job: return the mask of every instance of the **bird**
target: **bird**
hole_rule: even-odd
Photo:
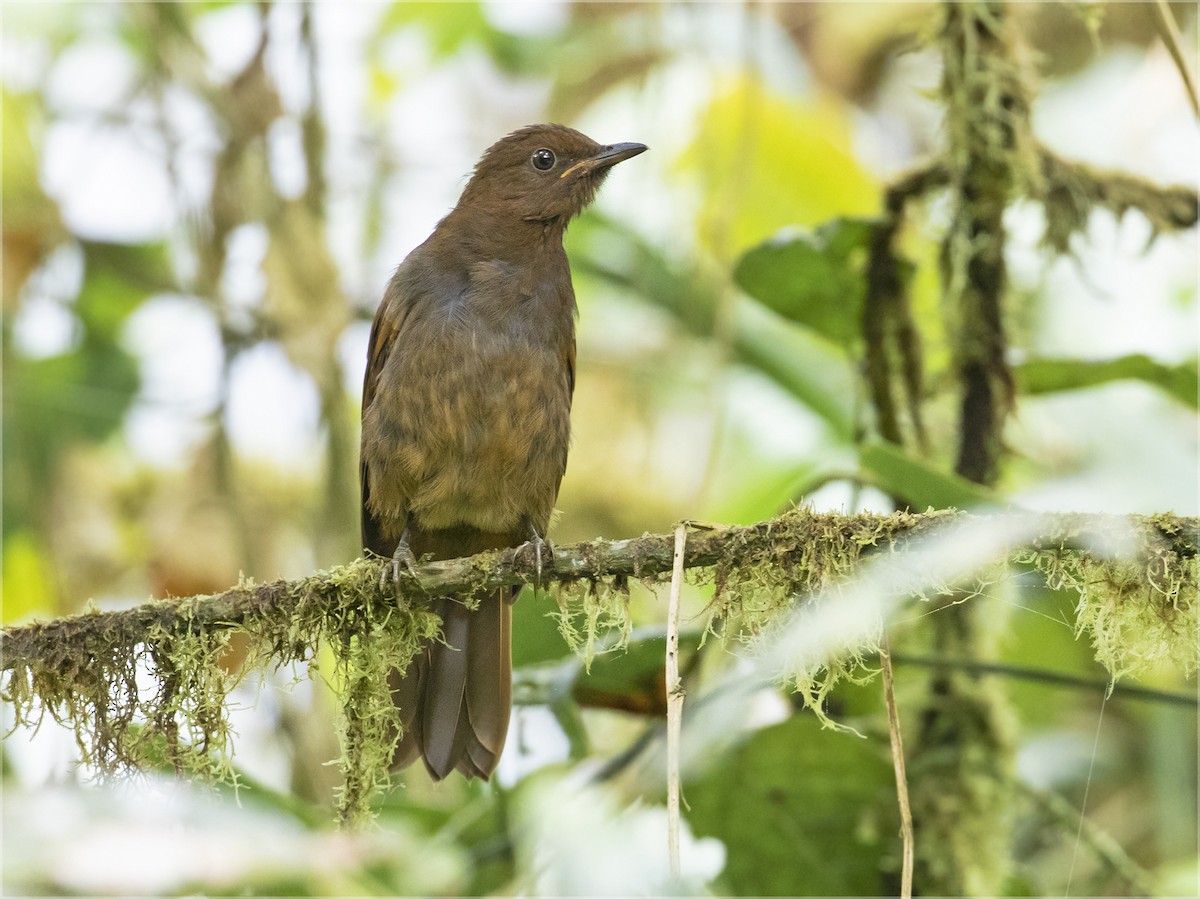
[[[591,203],[613,165],[648,150],[642,143],[600,144],[576,130],[556,123],[522,127],[497,141],[480,158],[456,205],[394,271],[372,322],[363,387],[360,459],[361,519],[363,549],[392,561],[384,569],[398,586],[401,564],[412,569],[417,560],[459,558],[492,549],[531,546],[540,568],[548,528],[567,461],[576,360],[575,327],[577,308],[563,236],[569,222]],[[399,711],[400,735],[391,763],[395,771],[421,758],[431,778],[440,781],[456,769],[468,778],[489,778],[499,763],[511,716],[511,608],[515,595],[510,587],[484,597],[473,610],[454,598],[437,599],[430,608],[442,617],[441,639],[428,641],[405,671],[392,670],[388,683]]]

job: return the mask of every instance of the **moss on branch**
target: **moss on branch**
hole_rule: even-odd
[[[314,660],[319,646],[330,646],[336,662],[332,680],[342,703],[342,818],[353,823],[367,816],[369,800],[385,776],[399,721],[386,682],[390,668],[404,668],[422,644],[437,635],[441,621],[426,608],[433,597],[453,595],[465,603],[499,586],[533,582],[535,574],[529,552],[507,550],[417,566],[420,581],[402,571],[399,595],[379,583],[385,561],[367,557],[299,580],[241,584],[213,596],[155,600],[129,610],[96,612],[3,630],[3,697],[13,705],[16,727],[35,727],[46,714],[74,729],[83,761],[102,775],[163,764],[210,779],[230,776],[227,695],[245,671]],[[1187,672],[1195,669],[1198,520],[1169,516],[1019,515],[1019,531],[1027,536],[1009,557],[1042,570],[1053,585],[1079,592],[1079,628],[1090,636],[1114,676],[1165,657]],[[802,596],[852,577],[866,555],[903,552],[913,537],[934,536],[978,516],[950,511],[851,516],[794,511],[747,527],[691,526],[685,562],[693,580],[715,585],[709,615],[729,621],[726,631],[756,633],[784,619]],[[564,638],[589,656],[604,630],[628,628],[627,585],[630,577],[653,583],[671,571],[673,534],[556,547],[541,579],[557,592]],[[229,644],[234,633],[249,647],[245,663],[230,671]]]

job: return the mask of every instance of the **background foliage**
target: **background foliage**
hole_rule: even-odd
[[[1095,210],[1064,232],[1033,202],[1008,208],[1006,322],[1018,399],[995,482],[979,486],[953,474],[959,427],[953,316],[939,272],[939,246],[954,217],[945,192],[910,204],[895,246],[923,370],[916,406],[899,414],[900,447],[872,412],[862,326],[869,246],[890,182],[946,144],[938,4],[546,4],[5,4],[3,78],[3,615],[5,624],[75,612],[89,596],[102,608],[223,589],[239,578],[293,577],[357,556],[357,407],[369,320],[390,270],[453,203],[476,156],[499,135],[534,120],[566,121],[601,140],[644,140],[653,151],[615,172],[596,207],[567,234],[581,314],[574,446],[552,536],[559,542],[666,530],[678,518],[755,522],[793,503],[844,510],[1010,503],[1033,509],[1196,514],[1197,236],[1150,215]],[[330,832],[336,749],[328,685],[279,673],[241,687],[236,754],[241,803],[156,782],[76,790],[69,743],[50,728],[5,740],[5,875],[11,888],[82,892],[341,893],[654,890],[665,885],[659,756],[632,750],[655,742],[662,705],[662,602],[636,587],[630,652],[600,657],[586,676],[557,632],[546,599],[516,604],[514,661],[525,696],[497,784],[431,784],[414,770],[379,805],[379,831],[360,837]],[[977,892],[1196,892],[1196,706],[1102,696],[1106,675],[1071,632],[1073,601],[1031,573],[988,598],[979,627],[998,662],[1066,673],[1099,685],[1087,691],[1005,676],[981,681],[1001,697],[1013,838],[999,847],[1004,863]],[[743,894],[894,892],[899,864],[895,802],[879,684],[842,683],[827,699],[827,714],[867,736],[828,730],[772,688],[761,691],[731,746],[688,780],[687,888]],[[1033,136],[1061,156],[1193,188],[1200,138],[1150,4],[1022,4],[1009,12],[1030,92]],[[902,720],[915,730],[929,701],[930,610],[918,608],[895,632]],[[715,644],[688,656],[691,695],[738,661]],[[1165,667],[1147,677],[1152,687],[1183,688],[1180,672]],[[1175,4],[1186,34],[1195,34],[1195,8]],[[700,588],[687,597],[697,625],[706,597]],[[1075,839],[1085,795],[1089,835]]]

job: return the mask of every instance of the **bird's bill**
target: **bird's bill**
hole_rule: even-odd
[[[609,167],[646,151],[648,147],[644,144],[633,142],[623,142],[603,147],[596,155],[582,160],[569,167],[560,175],[561,179],[573,174],[585,175]]]

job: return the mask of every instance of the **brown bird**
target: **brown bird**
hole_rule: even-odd
[[[574,129],[554,124],[529,126],[504,137],[485,152],[457,204],[426,241],[410,253],[392,276],[373,322],[363,391],[361,452],[362,538],[366,549],[392,559],[392,573],[422,557],[451,558],[532,542],[538,561],[567,460],[570,410],[575,379],[574,292],[562,239],[568,222],[590,203],[611,166],[648,149],[640,143],[598,144]],[[465,775],[487,778],[496,768],[508,730],[511,707],[511,589],[484,598],[475,612],[448,598],[433,606],[443,617],[443,642],[432,641],[403,674],[394,671],[390,681],[404,730],[393,763],[399,768],[421,757],[434,780],[456,768]]]

